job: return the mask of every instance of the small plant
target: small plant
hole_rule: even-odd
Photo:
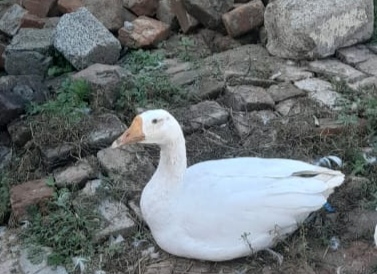
[[[48,68],[47,75],[50,77],[55,77],[63,74],[69,72],[74,71],[74,67],[66,60],[62,54],[55,50],[53,51],[52,52],[53,64]]]
[[[131,52],[129,57],[126,59],[127,63],[125,67],[130,69],[133,74],[132,84],[126,83],[121,89],[117,102],[116,107],[121,110],[130,113],[134,113],[136,107],[144,107],[148,105],[152,105],[158,107],[165,107],[169,104],[179,102],[183,97],[181,89],[171,83],[169,78],[162,70],[162,60],[163,56],[159,54],[141,50]]]
[[[157,69],[158,70],[162,66],[162,62],[164,58],[163,54],[158,53],[154,53],[140,49],[139,50],[133,51],[128,54],[126,59],[125,60],[124,67],[130,70],[133,74],[137,74],[142,72],[145,71],[152,71]]]
[[[88,110],[88,103],[90,91],[90,86],[85,80],[77,80],[73,81],[68,79],[64,81],[55,98],[39,105],[34,103],[28,106],[27,110],[34,140],[39,144],[55,144],[63,142],[72,142],[80,139],[84,129],[89,125],[81,123],[85,117]]]
[[[191,39],[187,37],[183,36],[185,37],[181,37],[179,44],[183,49],[183,50],[179,52],[178,57],[180,59],[183,61],[191,61],[193,58],[192,53],[191,55],[190,51],[195,50],[195,42]]]
[[[30,225],[22,235],[26,246],[42,246],[52,248],[52,253],[48,255],[47,260],[48,264],[52,265],[65,264],[71,263],[71,258],[75,256],[85,257],[89,257],[94,254],[96,248],[93,239],[95,230],[99,227],[99,223],[100,219],[98,215],[83,207],[79,206],[74,207],[71,193],[66,189],[62,189],[56,193],[55,198],[48,206],[48,215],[42,214],[38,209],[34,208],[30,209],[31,220]]]

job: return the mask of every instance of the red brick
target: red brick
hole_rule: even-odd
[[[31,13],[38,16],[42,18],[47,16],[51,8],[55,5],[57,0],[23,0],[22,3],[23,7]]]
[[[46,20],[47,19],[41,18],[39,17],[28,12],[28,13],[25,14],[22,19],[21,28],[43,28],[45,24]]]
[[[176,16],[179,24],[183,32],[186,33],[193,29],[199,25],[199,22],[192,16],[187,12],[182,2],[182,0],[171,0],[171,7],[173,12]]]
[[[52,198],[54,193],[53,189],[46,184],[46,179],[36,180],[27,182],[22,184],[11,187],[10,192],[10,198],[13,216],[18,220],[20,220],[27,217],[27,210],[30,206],[35,205],[43,205],[43,203]]]
[[[124,7],[130,10],[137,15],[140,16],[144,15],[149,16],[154,16],[156,13],[159,2],[159,0],[124,0],[123,3]]]
[[[81,0],[58,0],[58,3],[57,3],[59,11],[64,14],[66,13],[70,13],[76,11],[78,8],[83,7]]]
[[[123,46],[126,46],[132,48],[139,48],[146,47],[155,46],[161,41],[165,40],[169,36],[170,30],[169,26],[166,24],[157,20],[144,16],[140,16],[131,23],[128,27],[123,27],[119,30],[119,34],[118,38]]]
[[[230,36],[235,37],[240,36],[254,29],[263,25],[264,19],[264,11],[265,7],[261,0],[255,0],[245,4],[241,5],[229,12],[223,14],[222,19],[227,31]]]

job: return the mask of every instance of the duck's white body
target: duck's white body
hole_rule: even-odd
[[[310,213],[319,209],[325,204],[327,197],[344,181],[344,175],[340,172],[294,160],[280,159],[240,158],[216,160],[199,163],[186,169],[186,156],[185,141],[182,132],[177,122],[178,129],[174,129],[174,135],[160,144],[161,152],[159,165],[155,173],[144,189],[141,198],[141,208],[143,216],[159,246],[169,253],[183,257],[214,261],[222,261],[244,256],[273,246],[276,242],[295,230],[298,226]],[[144,121],[148,119],[147,115],[143,119],[143,132],[147,131]],[[145,143],[149,135],[145,134]]]

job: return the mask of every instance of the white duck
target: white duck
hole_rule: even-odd
[[[113,148],[133,143],[156,144],[160,146],[160,160],[157,170],[142,192],[141,201],[141,209],[143,217],[149,227],[156,242],[163,250],[178,256],[213,261],[228,260],[249,255],[260,250],[267,250],[279,240],[295,230],[298,226],[310,213],[319,209],[325,204],[327,198],[344,180],[344,175],[340,172],[299,161],[286,159],[267,159],[246,157],[208,161],[199,163],[187,168],[186,163],[186,151],[184,135],[178,122],[171,114],[164,110],[149,110],[135,117],[129,129],[112,144]]]

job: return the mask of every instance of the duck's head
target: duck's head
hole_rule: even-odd
[[[170,113],[165,110],[159,109],[154,110],[149,110],[138,115],[134,118],[130,126],[118,139],[114,141],[111,147],[116,148],[126,144],[140,143],[149,144],[153,144],[164,145],[169,143],[180,137],[182,133],[179,123],[176,120]]]

